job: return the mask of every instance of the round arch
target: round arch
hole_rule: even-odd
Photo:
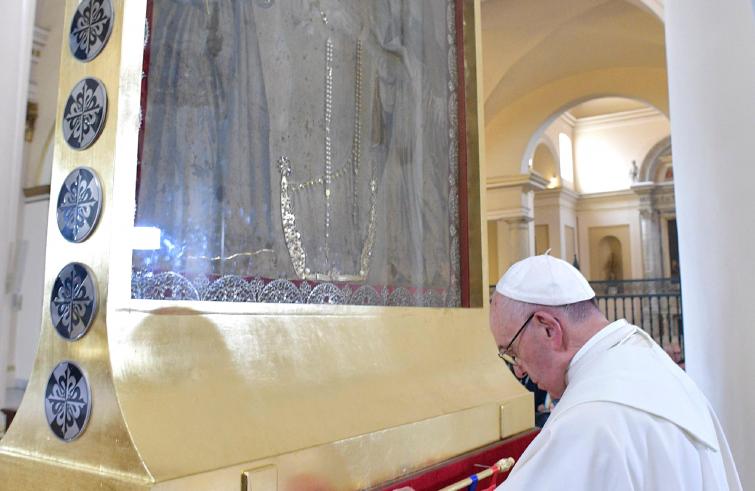
[[[528,163],[538,139],[550,123],[565,110],[584,101],[600,97],[615,96],[638,100],[656,108],[668,116],[667,78],[665,69],[641,67],[607,69],[587,72],[542,86],[503,107],[494,108],[485,103],[485,147],[488,177],[527,173]]]
[[[585,96],[569,102],[560,107],[551,113],[538,127],[529,140],[524,150],[522,158],[522,163],[528,163],[534,153],[537,146],[545,135],[546,129],[559,117],[565,112],[578,105],[591,100],[607,97],[617,97],[629,99],[637,101],[659,110],[662,110],[646,100],[636,97],[631,97],[621,94],[614,93],[610,94],[600,94]],[[523,168],[523,171],[527,170]]]
[[[658,168],[662,156],[670,154],[672,150],[671,141],[671,137],[670,135],[662,139],[651,148],[646,155],[640,167],[638,176],[640,182],[647,182],[654,181]]]
[[[543,167],[548,165],[547,159],[552,160],[553,171],[553,175],[560,177],[559,154],[557,148],[551,138],[544,133],[534,148],[532,157],[533,161],[533,169],[540,173],[544,177],[549,177],[545,175]],[[541,161],[542,157],[547,161]]]

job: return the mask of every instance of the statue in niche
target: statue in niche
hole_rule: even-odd
[[[450,94],[448,13],[449,0],[415,2],[408,0],[288,0],[245,2],[230,0],[159,0],[153,4],[146,113],[136,220],[137,225],[160,227],[164,237],[161,251],[135,254],[135,266],[183,272],[191,271],[295,279],[362,282],[381,285],[446,289],[459,278],[449,265],[456,217],[449,200],[453,154],[450,150]]]
[[[604,274],[605,280],[610,281],[617,281],[621,279],[621,264],[620,259],[616,253],[612,251],[609,255],[604,267]]]

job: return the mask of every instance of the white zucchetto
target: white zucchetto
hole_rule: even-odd
[[[591,299],[597,296],[585,278],[577,269],[567,262],[546,254],[527,258],[512,265],[499,281],[496,286],[496,291],[507,297],[521,302],[552,306],[567,305]]]

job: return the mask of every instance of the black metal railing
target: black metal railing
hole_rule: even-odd
[[[642,294],[667,293],[674,294],[681,292],[681,284],[678,277],[672,277],[668,278],[660,278],[638,279],[611,281],[591,281],[590,284],[598,296],[619,295]]]
[[[683,352],[683,326],[681,292],[664,292],[658,293],[599,295],[596,299],[598,306],[608,320],[612,321],[623,318],[632,324],[639,326],[653,337],[664,348],[671,347],[676,343]]]

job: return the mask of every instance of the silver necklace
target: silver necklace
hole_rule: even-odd
[[[354,92],[355,96],[352,144],[350,159],[334,172],[332,148],[334,45],[333,40],[329,32],[325,44],[324,117],[324,175],[299,183],[289,182],[292,172],[291,160],[284,155],[278,161],[278,166],[281,173],[281,215],[285,239],[295,272],[301,278],[310,278],[313,272],[306,265],[306,253],[301,242],[301,235],[296,226],[296,218],[293,208],[292,195],[300,191],[322,185],[324,200],[324,245],[323,249],[327,272],[314,274],[316,278],[332,279],[336,277],[363,280],[367,276],[374,241],[375,229],[377,184],[374,175],[370,181],[370,205],[367,234],[360,258],[360,270],[358,275],[341,275],[332,271],[330,260],[330,239],[332,184],[349,173],[350,167],[352,178],[352,219],[355,225],[358,220],[358,196],[356,179],[359,174],[361,155],[361,127],[360,116],[362,109],[362,79],[363,75],[362,58],[363,47],[361,38],[356,40]],[[320,0],[315,1],[323,24],[328,27],[327,15],[320,6]]]

